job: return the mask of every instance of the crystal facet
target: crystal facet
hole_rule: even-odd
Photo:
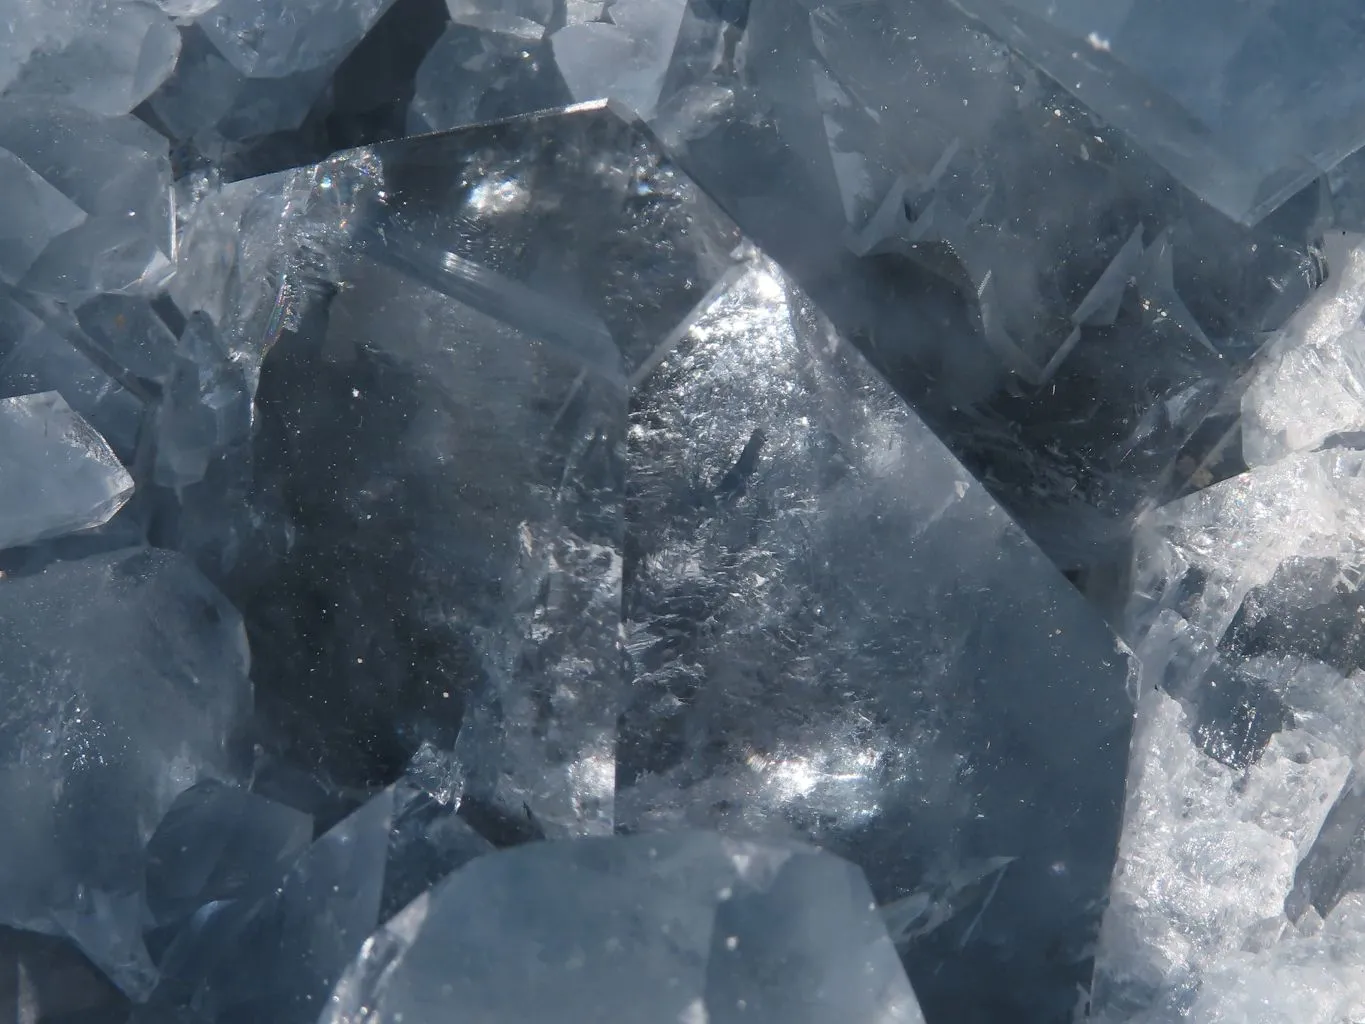
[[[0,548],[16,546],[105,523],[124,505],[133,490],[133,481],[105,441],[55,393],[51,392],[0,400],[0,482],[4,486],[0,502]]]
[[[145,995],[152,976],[141,942],[141,850],[177,794],[201,778],[231,774],[228,742],[251,707],[245,641],[238,613],[182,558],[173,553],[147,548],[52,565],[37,575],[0,580],[0,630],[5,663],[0,699],[0,815],[7,823],[7,839],[0,853],[0,921],[42,931],[67,934],[130,995]]]

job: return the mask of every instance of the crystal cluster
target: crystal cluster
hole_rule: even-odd
[[[906,0],[0,0],[0,820],[0,1015],[35,1024],[421,1024],[445,1020],[688,1024],[1337,1023],[1365,1016],[1365,453],[1365,101],[1357,79],[1365,22],[1345,4]]]

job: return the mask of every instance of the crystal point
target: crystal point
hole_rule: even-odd
[[[0,478],[5,496],[0,499],[0,548],[16,546],[104,524],[120,510],[133,492],[133,481],[106,442],[57,393],[50,392],[0,400]]]

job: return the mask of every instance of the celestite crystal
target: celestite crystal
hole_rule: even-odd
[[[12,547],[104,524],[124,505],[133,490],[133,481],[104,440],[71,409],[59,394],[51,392],[0,400],[0,548]]]
[[[131,996],[145,996],[155,977],[142,944],[141,850],[178,793],[201,778],[233,774],[228,743],[251,709],[246,646],[239,615],[183,557],[167,551],[129,550],[51,566],[36,575],[0,580],[0,647],[3,651],[3,684],[0,688],[0,816],[6,823],[6,841],[0,849],[0,922],[70,937]]]
[[[471,1021],[733,1024],[919,1024],[923,1019],[861,875],[853,865],[802,845],[726,840],[708,833],[538,843],[476,859],[417,900],[374,935],[338,985],[320,1024],[430,1024],[455,1017]]]
[[[1365,364],[1365,157],[1359,65],[1365,23],[1344,0],[1092,0],[0,0],[0,520],[0,1018],[31,1024],[415,1024],[440,1021],[877,1024],[1334,1024],[1365,1019],[1365,522]]]
[[[1288,0],[1249,4],[1234,0],[1215,0],[1197,4],[1168,0],[1141,3],[1039,0],[954,0],[1074,93],[1103,119],[1127,132],[1198,195],[1232,217],[1254,222],[1365,142],[1365,93],[1354,70],[1365,51],[1365,28],[1352,2],[1330,2],[1315,6],[1310,17]]]

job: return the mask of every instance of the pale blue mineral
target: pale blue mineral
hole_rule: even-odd
[[[166,140],[140,120],[127,116],[107,117],[34,99],[0,100],[0,170],[16,185],[6,189],[4,202],[14,205],[10,220],[17,248],[2,269],[5,275],[35,292],[76,302],[104,291],[154,291],[169,275],[171,246],[170,165]]]
[[[12,547],[101,525],[113,517],[130,497],[134,483],[105,440],[54,391],[0,400],[0,548]]]
[[[245,574],[243,605],[255,640],[256,678],[301,759],[355,785],[383,778],[421,749],[450,764],[463,815],[497,841],[706,826],[744,837],[810,839],[853,859],[883,902],[953,891],[934,928],[900,926],[905,961],[927,1011],[969,1022],[1069,1013],[1087,966],[1117,840],[1135,679],[1131,658],[1089,606],[797,286],[741,236],[632,115],[602,103],[347,152],[319,165],[210,190],[189,222],[173,292],[184,310],[211,320],[254,391],[253,470],[259,518],[284,515],[291,542]],[[954,888],[964,865],[985,869]]]
[[[702,832],[673,835],[538,843],[476,859],[418,899],[371,938],[337,986],[321,1023],[430,1024],[451,1019],[599,1024],[917,1024],[924,1020],[860,871],[846,861],[798,844],[738,842]]]
[[[131,996],[145,996],[155,977],[143,946],[143,848],[178,794],[202,778],[231,776],[234,768],[228,744],[251,708],[246,646],[240,616],[181,555],[153,549],[135,549],[52,565],[38,574],[0,580],[0,636],[5,657],[0,693],[0,816],[6,823],[6,841],[0,849],[0,920],[12,925],[68,936]]]

